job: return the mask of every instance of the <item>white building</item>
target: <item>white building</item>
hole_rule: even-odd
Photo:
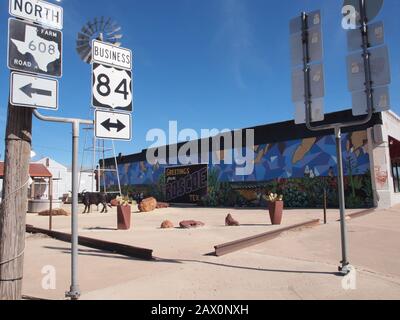
[[[35,163],[43,164],[49,170],[53,177],[53,199],[62,199],[64,195],[70,193],[72,189],[72,174],[70,170],[65,166],[59,163],[52,159],[48,158],[43,158]],[[80,173],[80,181],[79,192],[86,191],[91,191],[92,185],[92,173]],[[44,198],[48,198],[49,194],[47,186],[44,192]]]

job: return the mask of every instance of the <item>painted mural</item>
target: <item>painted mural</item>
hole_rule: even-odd
[[[236,164],[224,164],[222,153],[217,155],[222,162],[218,165],[209,165],[208,195],[199,201],[199,205],[208,206],[266,206],[264,195],[271,192],[284,194],[286,207],[322,207],[324,190],[326,189],[329,207],[338,207],[337,194],[337,165],[335,137],[331,136],[319,137],[282,142],[257,146],[251,150],[243,150],[243,152],[254,152],[254,169],[253,174],[246,176],[236,176]],[[342,135],[343,157],[346,180],[347,207],[351,208],[372,207],[373,201],[369,156],[367,145],[367,131],[362,131]],[[164,200],[165,170],[168,166],[162,165],[151,165],[146,162],[119,164],[120,180],[125,193],[142,192]],[[109,190],[114,188],[117,184],[117,177],[108,172],[105,180]],[[213,155],[210,153],[210,162]]]

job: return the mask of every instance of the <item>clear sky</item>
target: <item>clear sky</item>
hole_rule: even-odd
[[[75,42],[78,32],[87,21],[102,16],[111,17],[122,26],[124,47],[130,48],[134,53],[134,137],[132,142],[116,143],[117,152],[125,154],[136,153],[150,145],[145,140],[147,131],[154,128],[167,129],[169,120],[176,120],[180,129],[193,128],[199,132],[203,128],[233,129],[294,119],[294,108],[291,102],[291,76],[289,38],[289,20],[303,10],[310,11],[321,8],[323,16],[326,92],[325,106],[327,113],[351,107],[351,99],[347,87],[345,58],[347,53],[346,33],[341,27],[341,14],[342,0],[148,0],[63,0],[58,2],[64,7],[64,75],[60,82],[60,108],[58,112],[46,112],[52,115],[88,118],[91,114],[91,67],[81,61],[75,50]],[[71,129],[69,125],[43,123],[34,119],[33,132],[33,149],[40,156],[48,156],[69,166],[71,159]],[[400,113],[400,44],[400,0],[386,0],[384,8],[377,19],[385,22],[386,42],[389,46],[392,72],[391,99],[394,112]],[[4,138],[9,82],[9,72],[7,68],[7,33],[8,1],[0,0],[0,27],[2,31],[0,51],[0,127],[0,155],[4,158]]]

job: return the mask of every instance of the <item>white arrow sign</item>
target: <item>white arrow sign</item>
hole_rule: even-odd
[[[10,15],[20,18],[32,21],[43,25],[62,30],[63,26],[63,8],[59,6],[43,1],[38,0],[9,0],[9,11]]]
[[[123,140],[130,141],[132,137],[132,118],[130,114],[122,113],[111,112],[96,110],[95,117],[95,137],[102,139]]]
[[[10,98],[10,103],[15,106],[27,107],[45,109],[58,110],[58,81],[41,77],[13,72],[11,75]]]

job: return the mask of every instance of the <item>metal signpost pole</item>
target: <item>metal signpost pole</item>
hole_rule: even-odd
[[[71,249],[72,254],[71,257],[71,284],[70,291],[65,295],[73,300],[79,299],[80,295],[80,291],[78,281],[78,241],[78,197],[79,188],[78,181],[78,163],[79,141],[79,122],[75,119],[72,124],[73,128],[72,157],[72,213],[71,230],[72,228]]]
[[[66,293],[66,297],[76,300],[80,298],[80,291],[78,281],[78,236],[78,197],[79,187],[78,183],[79,179],[78,157],[79,153],[79,130],[81,124],[93,125],[93,121],[89,120],[76,119],[72,118],[67,118],[49,117],[41,115],[37,110],[34,110],[34,115],[39,119],[46,122],[67,123],[72,124],[73,133],[72,136],[72,213],[71,217],[72,221],[71,223],[72,227],[71,256],[71,284],[70,291]]]
[[[335,135],[337,152],[338,172],[338,187],[339,199],[340,215],[342,254],[341,268],[339,269],[343,274],[347,274],[349,271],[348,269],[349,265],[347,249],[347,236],[346,213],[346,207],[345,198],[343,165],[342,144],[341,138],[342,136],[340,127],[335,127]]]
[[[312,97],[310,81],[310,66],[309,43],[309,34],[308,17],[305,12],[301,12],[302,32],[303,64],[304,80],[304,99],[306,114],[306,125],[309,130],[314,131],[320,131],[333,129],[335,133],[338,168],[338,186],[340,213],[341,229],[342,262],[339,270],[343,275],[347,275],[350,271],[350,265],[348,260],[347,239],[346,212],[344,179],[343,160],[341,139],[342,133],[342,128],[363,125],[368,123],[372,120],[374,106],[373,95],[371,70],[370,59],[368,30],[365,0],[359,0],[360,12],[360,17],[362,40],[363,57],[365,76],[365,91],[367,102],[367,116],[363,119],[346,123],[340,123],[316,126],[312,126]]]

